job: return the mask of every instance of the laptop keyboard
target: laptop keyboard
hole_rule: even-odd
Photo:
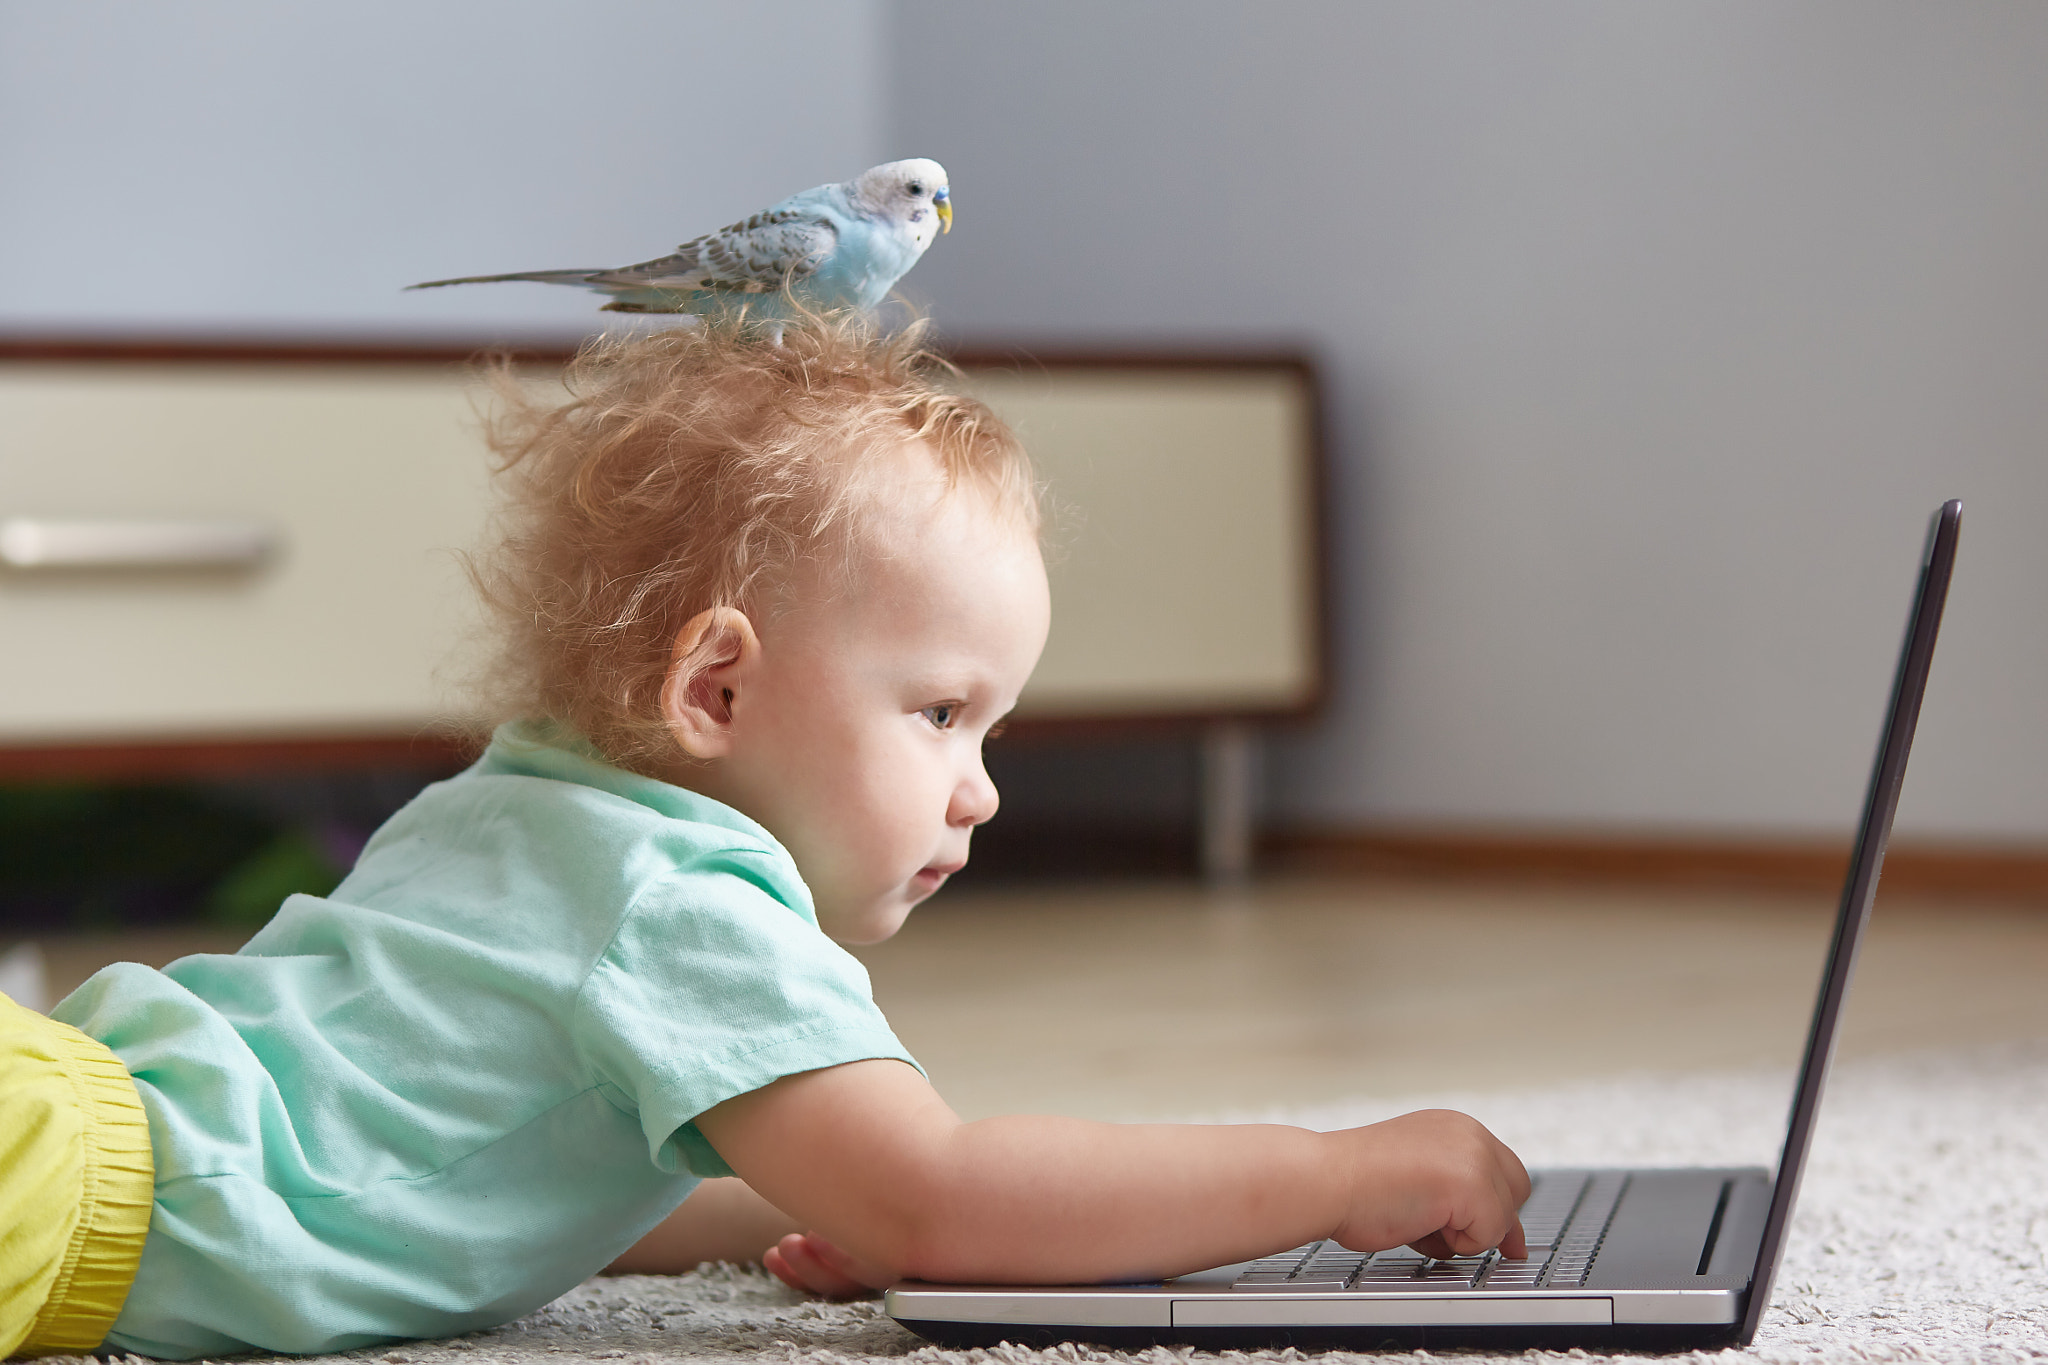
[[[1401,1247],[1368,1255],[1346,1250],[1333,1241],[1320,1241],[1250,1263],[1232,1284],[1233,1290],[1253,1292],[1352,1292],[1561,1289],[1582,1286],[1628,1180],[1624,1171],[1583,1172],[1547,1171],[1520,1212],[1530,1253],[1526,1261],[1503,1260],[1494,1250],[1477,1256],[1435,1259]]]

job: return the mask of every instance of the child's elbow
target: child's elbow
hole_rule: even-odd
[[[863,1248],[864,1258],[869,1260],[893,1280],[919,1280],[933,1282],[958,1282],[963,1261],[956,1237],[930,1220],[913,1217],[890,1221],[892,1226],[872,1230]]]
[[[980,1259],[955,1243],[944,1239],[932,1238],[905,1243],[890,1260],[898,1278],[936,1283],[963,1283],[989,1278],[986,1269],[979,1264]]]
[[[864,1250],[867,1257],[895,1278],[940,1283],[958,1283],[990,1279],[995,1269],[983,1222],[947,1206],[952,1202],[928,1195],[908,1199],[871,1225]]]

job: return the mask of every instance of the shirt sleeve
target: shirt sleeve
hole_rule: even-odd
[[[627,1112],[637,1114],[656,1167],[708,1177],[734,1174],[694,1126],[693,1119],[715,1105],[793,1074],[871,1058],[897,1059],[916,1065],[874,1003],[866,968],[822,933],[810,917],[774,894],[774,858],[737,848],[708,854],[644,887],[587,979],[576,1004],[573,1029],[602,1094]]]

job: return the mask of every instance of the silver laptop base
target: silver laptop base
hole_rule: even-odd
[[[1767,1172],[1752,1167],[1638,1170],[1546,1170],[1533,1173],[1536,1189],[1527,1205],[1532,1257],[1523,1263],[1490,1256],[1438,1263],[1398,1251],[1367,1258],[1326,1243],[1156,1283],[1054,1287],[899,1284],[885,1298],[889,1316],[923,1337],[950,1347],[1083,1341],[1118,1347],[1176,1344],[1216,1349],[1289,1346],[1351,1349],[1528,1345],[1674,1350],[1730,1344],[1737,1338],[1773,1184]]]
[[[1418,1349],[1564,1350],[1677,1352],[1739,1345],[1738,1324],[1714,1327],[1644,1324],[1474,1327],[1286,1328],[1019,1327],[897,1318],[899,1324],[935,1344],[950,1348],[991,1348],[1008,1342],[1039,1350],[1069,1341],[1128,1351],[1163,1345],[1213,1351],[1293,1348],[1304,1351],[1408,1351]]]

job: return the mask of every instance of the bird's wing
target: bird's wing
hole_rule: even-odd
[[[588,278],[591,285],[688,291],[705,290],[758,293],[772,292],[813,273],[834,252],[839,232],[829,218],[811,210],[780,206],[684,243],[673,254],[634,265],[594,273]]]

